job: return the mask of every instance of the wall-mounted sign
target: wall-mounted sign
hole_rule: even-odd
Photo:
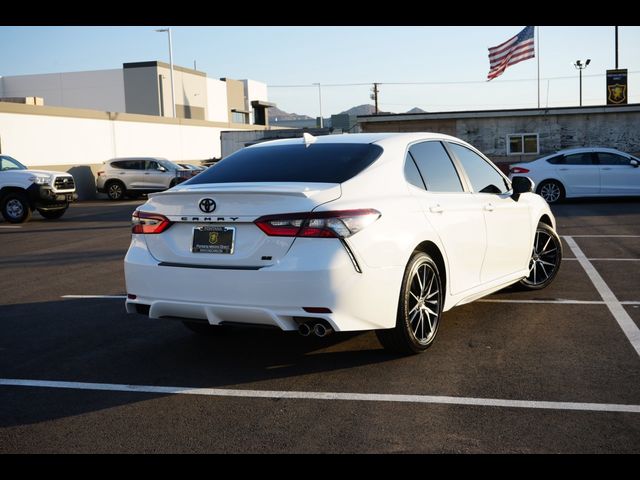
[[[607,105],[616,105],[627,104],[628,93],[627,82],[627,69],[620,69],[616,70],[607,70],[606,78],[607,92],[606,91],[607,99]]]

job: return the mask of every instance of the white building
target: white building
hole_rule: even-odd
[[[269,129],[266,110],[270,106],[266,84],[252,80],[212,79],[202,72],[173,65],[176,119],[171,104],[171,73],[168,64],[154,61],[123,64],[123,69],[0,77],[0,104],[0,153],[13,156],[29,167],[70,171],[76,179],[82,197],[92,197],[95,191],[94,176],[105,160],[116,157],[133,156],[160,156],[176,161],[198,162],[221,157],[221,131]],[[39,96],[43,101],[32,101]]]

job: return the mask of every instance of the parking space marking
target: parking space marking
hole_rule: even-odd
[[[23,227],[21,226],[4,226],[0,225],[0,229],[19,229]]]
[[[60,297],[62,298],[77,299],[126,299],[126,295],[64,295]]]
[[[591,235],[576,235],[566,236],[564,235],[561,237],[565,239],[570,238],[640,238],[640,235],[606,235],[595,234]]]
[[[177,394],[206,396],[283,399],[333,400],[435,404],[537,409],[568,410],[610,412],[640,413],[640,405],[626,404],[613,404],[570,402],[537,401],[465,397],[422,395],[352,393],[330,392],[284,391],[202,388],[95,383],[17,379],[0,379],[0,386],[10,386],[105,391],[136,393]]]
[[[638,355],[640,355],[640,330],[609,287],[593,265],[587,258],[575,241],[571,236],[563,236],[566,242],[581,265],[589,277],[608,308],[616,320]]]
[[[587,260],[592,261],[640,261],[640,258],[587,258]],[[566,260],[575,261],[579,260],[577,258],[573,258],[569,257],[571,258],[565,258],[561,259],[564,261]]]
[[[484,299],[476,300],[476,302],[487,303],[508,303],[531,304],[554,304],[587,305],[605,305],[605,301],[588,301],[582,300],[560,299],[543,300],[533,299],[488,299]],[[640,301],[621,301],[621,305],[640,305]]]

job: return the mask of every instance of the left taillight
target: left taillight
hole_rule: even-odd
[[[263,232],[269,236],[303,237],[322,238],[346,238],[356,233],[377,220],[382,215],[379,211],[371,209],[317,212],[307,212],[264,216],[253,221]]]
[[[163,215],[143,212],[135,210],[132,216],[132,233],[137,234],[158,234],[168,229],[173,223]]]

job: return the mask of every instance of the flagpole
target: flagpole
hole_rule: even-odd
[[[537,51],[536,58],[537,56],[537,96],[538,110],[540,107],[540,46],[539,42],[540,28],[539,26],[536,26],[537,33],[536,37]]]

